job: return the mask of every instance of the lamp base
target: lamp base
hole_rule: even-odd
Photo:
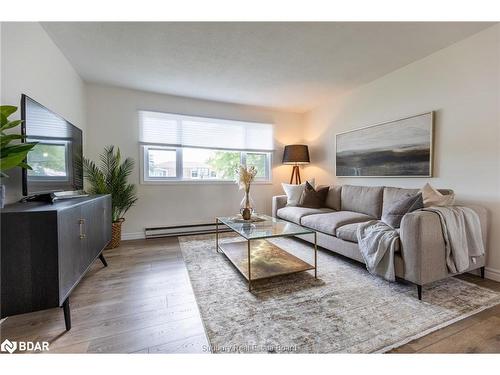
[[[292,184],[295,176],[295,184],[301,184],[301,179],[300,174],[299,167],[300,166],[296,165],[294,167],[293,165],[292,174],[290,180],[290,184]]]

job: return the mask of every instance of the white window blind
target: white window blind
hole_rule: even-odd
[[[176,147],[194,147],[226,150],[273,151],[273,124],[247,122],[188,116],[148,111],[139,111],[140,143],[157,144]]]

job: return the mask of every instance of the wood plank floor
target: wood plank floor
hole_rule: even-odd
[[[99,353],[206,353],[208,343],[182,256],[177,238],[168,238],[155,240],[123,241],[121,248],[104,251],[109,266],[105,269],[98,259],[89,272],[73,292],[70,297],[72,320],[72,330],[65,332],[62,309],[58,308],[9,317],[0,325],[0,336],[2,342],[6,337],[12,340],[49,341],[51,353],[80,353],[84,352]]]
[[[500,353],[500,304],[472,316],[409,343],[392,351],[394,353]],[[458,277],[462,279],[493,290],[500,291],[500,283],[486,279],[482,279],[475,275],[465,274]],[[424,299],[425,297],[425,286],[424,288]]]
[[[110,267],[104,268],[98,260],[93,265],[90,271],[71,295],[72,327],[70,332],[65,331],[62,310],[58,308],[10,317],[0,324],[0,343],[3,339],[34,341],[50,341],[50,353],[206,353],[209,347],[177,238],[165,238],[152,240],[123,241],[121,248],[104,251]],[[437,331],[392,351],[394,353],[500,353],[500,309],[499,305]],[[500,292],[500,283],[482,279],[473,275],[464,275],[460,278]]]

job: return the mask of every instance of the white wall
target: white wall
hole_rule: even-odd
[[[85,85],[72,66],[38,23],[1,22],[1,90],[0,101],[2,105],[6,104],[20,106],[21,93],[26,94],[60,115],[80,128],[85,132]],[[1,181],[6,185],[8,203],[21,199],[21,170],[17,168],[8,172],[9,178]],[[20,118],[20,109],[15,115]]]
[[[87,156],[96,160],[98,155],[106,145],[112,144],[120,147],[122,155],[134,158],[137,164],[130,181],[138,185],[139,202],[127,214],[123,230],[125,238],[137,238],[143,235],[143,228],[148,227],[212,222],[217,215],[232,215],[239,210],[239,204],[243,195],[236,184],[199,184],[159,185],[140,184],[139,167],[140,159],[138,119],[137,111],[141,109],[246,121],[267,122],[275,124],[275,141],[276,151],[273,157],[273,184],[261,185],[253,185],[251,193],[258,211],[270,213],[272,196],[281,192],[280,182],[289,179],[290,167],[281,165],[283,144],[301,141],[303,126],[303,116],[261,108],[158,94],[94,84],[87,84]]]
[[[500,279],[500,188],[500,127],[499,118],[500,96],[500,44],[499,39],[500,27],[496,25],[477,34],[333,100],[308,113],[306,117],[305,139],[312,152],[312,165],[306,168],[306,176],[315,176],[319,183],[329,184],[388,185],[406,187],[421,187],[427,181],[438,188],[454,188],[459,203],[474,203],[487,207],[490,213],[489,250],[487,261],[487,275]],[[432,110],[436,111],[435,130],[434,179],[401,178],[335,178],[334,162],[335,158],[334,139],[336,133]]]

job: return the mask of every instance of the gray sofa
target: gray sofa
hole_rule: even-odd
[[[408,193],[417,193],[419,189],[407,189],[392,187],[377,187],[342,185],[330,187],[324,208],[317,209],[286,206],[287,200],[286,195],[277,196],[273,197],[272,208],[273,216],[285,220],[310,228],[317,232],[318,245],[322,247],[361,262],[363,259],[357,244],[356,230],[359,223],[375,219],[380,219],[384,211]],[[422,299],[422,286],[426,284],[452,276],[447,270],[445,255],[445,246],[440,221],[437,215],[432,212],[419,210],[407,214],[403,217],[399,231],[400,241],[397,247],[395,257],[395,271],[397,277],[411,282],[417,285],[418,299]],[[481,207],[469,206],[479,215],[484,243],[487,250],[487,211]],[[484,275],[485,256],[478,259],[466,272],[476,269],[480,269],[482,278]],[[443,194],[451,194],[452,190],[439,190]],[[310,236],[302,236],[304,240],[311,241]]]

